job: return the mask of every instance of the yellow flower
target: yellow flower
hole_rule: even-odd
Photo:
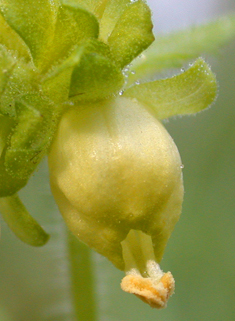
[[[169,296],[174,291],[174,280],[170,272],[163,274],[158,265],[161,259],[168,239],[180,215],[183,196],[182,169],[179,153],[171,137],[161,123],[144,107],[134,99],[119,97],[114,99],[74,107],[64,114],[60,122],[59,127],[50,151],[49,158],[50,175],[52,191],[61,212],[70,230],[82,241],[101,254],[105,256],[118,268],[125,271],[127,275],[123,280],[121,285],[124,290],[135,294],[154,307],[164,307]]]

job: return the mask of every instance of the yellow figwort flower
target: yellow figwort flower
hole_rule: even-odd
[[[129,98],[119,97],[101,102],[76,106],[63,115],[49,155],[49,163],[52,191],[61,212],[70,230],[81,240],[113,262],[119,268],[126,271],[127,275],[122,282],[123,290],[133,293],[141,297],[153,307],[164,307],[169,296],[174,291],[174,280],[170,273],[163,274],[156,262],[160,262],[167,241],[181,212],[181,206],[183,198],[183,188],[180,157],[174,142],[161,123],[138,102]]]
[[[180,215],[183,197],[182,164],[177,148],[160,121],[171,116],[196,113],[206,108],[214,101],[216,94],[216,81],[208,65],[200,58],[186,71],[168,79],[153,80],[160,69],[181,66],[185,58],[195,58],[201,49],[210,50],[231,36],[231,19],[227,21],[227,30],[225,20],[208,25],[185,33],[158,39],[143,55],[139,56],[153,41],[151,14],[145,0],[43,0],[39,1],[9,0],[0,0],[0,121],[1,125],[0,146],[0,208],[3,217],[17,236],[26,243],[39,247],[47,242],[48,236],[29,214],[16,194],[26,183],[44,156],[49,153],[49,162],[52,191],[61,212],[70,230],[82,241],[106,257],[118,268],[127,272],[121,284],[123,290],[135,294],[153,307],[163,308],[174,289],[174,280],[170,272],[164,274],[159,266],[167,242]],[[213,30],[220,30],[219,36],[213,36],[213,45],[208,40]],[[199,42],[195,46],[193,38]]]

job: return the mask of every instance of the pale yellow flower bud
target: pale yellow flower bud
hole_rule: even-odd
[[[120,269],[125,270],[127,274],[122,283],[122,287],[125,291],[133,293],[140,297],[151,305],[157,307],[164,307],[167,299],[174,289],[174,278],[168,273],[165,277],[156,262],[160,262],[168,239],[180,215],[183,196],[183,191],[181,161],[177,148],[172,139],[161,123],[148,111],[136,101],[120,97],[109,101],[79,106],[68,111],[62,118],[49,155],[49,162],[52,191],[61,212],[70,230],[82,241],[110,260]],[[156,290],[161,298],[157,303],[148,298],[149,294],[156,296]],[[142,287],[149,289],[143,293]]]

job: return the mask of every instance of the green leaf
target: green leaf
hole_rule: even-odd
[[[120,66],[123,67],[129,63],[144,50],[151,44],[154,39],[152,32],[151,12],[149,8],[143,1],[139,0],[129,5],[120,17],[115,26],[111,34],[108,39],[108,43],[113,57]]]
[[[24,242],[30,245],[35,246],[43,246],[47,242],[49,238],[48,234],[44,232],[40,225],[32,218],[16,194],[9,197],[0,197],[0,209],[2,216],[15,235]]]
[[[49,53],[45,55],[44,70],[47,65],[51,65],[67,56],[75,46],[79,44],[83,39],[92,38],[98,38],[99,28],[98,22],[94,15],[78,6],[79,5],[65,4],[63,6],[59,7],[53,42],[53,46],[51,48]]]
[[[217,91],[216,79],[209,67],[204,61],[203,59],[199,58],[188,70],[171,78],[145,83],[131,87],[124,92],[124,96],[136,99],[142,103],[147,108],[151,110],[158,119],[164,119],[176,115],[190,114],[198,112],[206,108],[215,100]]]
[[[59,3],[58,0],[51,1],[49,0],[0,0],[0,10],[2,14],[7,22],[22,38],[30,49],[33,58],[36,66],[41,67],[42,61],[46,51],[47,53],[47,48],[51,48],[54,35],[55,25],[57,17],[57,11]]]
[[[155,75],[155,74],[163,69],[181,67],[186,60],[195,59],[204,52],[217,53],[218,49],[232,39],[235,35],[235,15],[230,15],[208,23],[204,25],[196,26],[190,29],[175,32],[171,34],[157,37],[153,44],[145,51],[141,58],[134,60],[130,69],[129,84],[133,83],[137,80],[144,79],[149,79]]]
[[[120,17],[124,12],[127,8],[127,6],[131,4],[131,0],[118,0],[120,1],[115,0],[112,0],[108,1],[101,19],[100,22],[100,33],[99,37],[103,42],[107,43],[107,40],[113,30],[114,29],[117,22],[120,18]]]
[[[110,58],[110,54],[108,46],[100,42],[96,41],[89,41],[84,47],[83,55],[82,55],[80,63],[75,67],[72,75],[70,91],[70,98],[76,100],[83,101],[92,100],[90,101],[99,100],[105,98],[109,96],[118,92],[123,84],[123,75],[121,70]]]

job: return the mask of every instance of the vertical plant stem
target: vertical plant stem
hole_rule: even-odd
[[[94,276],[92,271],[91,252],[89,248],[77,239],[70,233],[68,235],[68,241],[70,261],[71,271],[72,293],[73,297],[76,316],[77,320],[82,321],[93,321],[97,320],[96,313],[96,307],[94,285]]]

